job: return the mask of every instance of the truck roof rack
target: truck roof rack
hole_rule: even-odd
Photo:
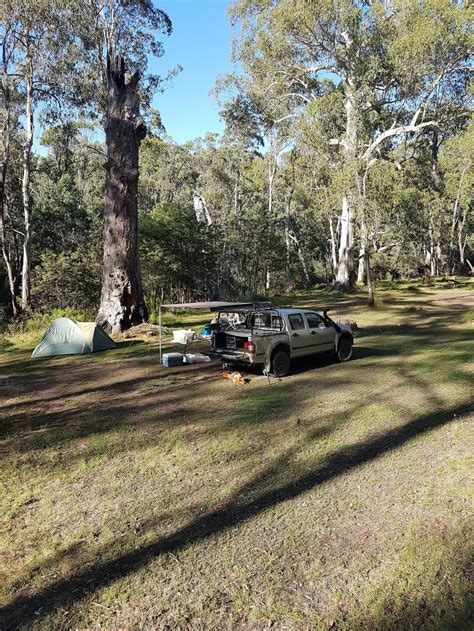
[[[272,308],[271,302],[250,302],[248,303],[234,303],[224,304],[210,308],[210,311],[213,312],[219,311],[220,312],[226,312],[226,311],[234,313],[251,309],[267,309]]]

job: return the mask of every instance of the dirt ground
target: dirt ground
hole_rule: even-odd
[[[2,628],[93,629],[266,629],[472,629],[472,549],[473,291],[418,289],[382,293],[376,310],[368,312],[361,297],[341,298],[337,308],[340,319],[358,322],[354,360],[342,365],[327,356],[298,361],[289,377],[276,381],[250,371],[250,384],[236,387],[222,378],[218,363],[168,369],[160,366],[157,344],[123,341],[116,350],[95,355],[32,361],[27,350],[6,346],[0,354],[2,527],[1,564]],[[317,296],[304,302],[318,306],[323,299]]]

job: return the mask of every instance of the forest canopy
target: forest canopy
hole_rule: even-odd
[[[92,0],[46,2],[9,0],[1,6],[1,114],[2,140],[0,194],[0,301],[11,315],[71,307],[96,312],[106,327],[119,330],[152,315],[160,301],[249,298],[322,284],[345,291],[367,283],[371,299],[376,280],[473,273],[473,216],[472,31],[473,7],[466,2],[399,0],[388,2],[354,2],[347,0],[235,0],[229,4],[229,18],[234,26],[234,73],[216,78],[215,94],[226,129],[180,145],[173,141],[151,100],[168,79],[146,74],[149,55],[166,55],[166,37],[172,33],[172,19],[150,2],[110,0],[100,4]],[[118,254],[109,252],[118,235],[117,207],[136,219]],[[128,127],[117,130],[116,120],[133,110],[133,136],[126,137]],[[129,197],[122,195],[116,181],[126,181]],[[118,307],[111,306],[120,285]]]

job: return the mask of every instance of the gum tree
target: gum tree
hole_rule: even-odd
[[[140,96],[147,101],[161,80],[156,76],[145,76],[149,55],[162,56],[164,47],[157,38],[159,34],[170,34],[172,26],[167,14],[156,8],[150,0],[84,0],[80,3],[80,17],[79,38],[85,50],[81,60],[85,68],[82,99],[85,104],[98,103],[103,114],[106,150],[104,200],[103,265],[101,299],[96,323],[110,331],[119,332],[147,319],[139,265],[137,199],[139,146],[146,134],[146,126],[140,111]]]
[[[22,125],[22,133],[15,134],[22,145],[22,166],[21,189],[23,210],[21,280],[21,309],[25,310],[30,306],[32,223],[33,203],[31,190],[33,145],[35,126],[35,111],[39,106],[48,107],[52,100],[57,100],[63,88],[56,72],[58,60],[62,53],[58,36],[62,31],[60,27],[64,6],[61,0],[48,1],[44,0],[5,0],[0,10],[1,88],[3,118],[2,137],[3,150],[2,169],[2,203],[1,226],[3,257],[7,270],[13,315],[17,313],[16,292],[11,263],[8,256],[5,215],[5,184],[8,175],[10,150],[13,131]]]
[[[468,23],[470,11],[467,4],[436,0],[421,3],[417,0],[402,0],[390,2],[355,2],[348,0],[280,0],[276,2],[265,0],[235,0],[231,8],[231,19],[241,25],[241,36],[236,42],[236,56],[246,74],[273,105],[275,124],[289,118],[317,118],[322,130],[318,142],[332,148],[332,161],[343,175],[336,249],[336,286],[347,289],[353,284],[356,249],[367,260],[364,253],[365,237],[358,212],[360,184],[370,166],[383,157],[404,138],[411,144],[417,136],[442,125],[443,108],[433,106],[440,95],[454,92],[466,81],[470,48]],[[333,93],[335,106],[331,111],[319,108],[319,100]]]

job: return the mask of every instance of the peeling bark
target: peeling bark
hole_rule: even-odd
[[[147,320],[147,312],[143,297],[138,252],[138,222],[137,209],[138,167],[139,146],[146,133],[146,128],[139,112],[139,98],[137,92],[139,76],[137,72],[126,82],[124,60],[109,55],[107,59],[107,84],[108,88],[107,101],[106,139],[107,155],[104,200],[104,250],[101,300],[96,322],[103,328],[112,332],[120,332]]]

